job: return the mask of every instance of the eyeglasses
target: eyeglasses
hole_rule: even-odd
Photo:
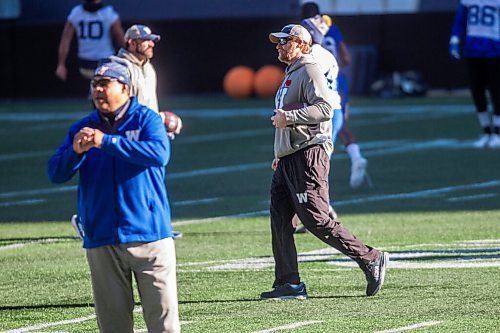
[[[294,40],[290,37],[283,37],[278,39],[278,44],[283,45],[287,44],[289,41]]]
[[[118,81],[117,79],[111,78],[102,78],[100,79],[92,79],[91,82],[91,86],[94,88],[99,87],[97,86],[105,88],[112,82]]]

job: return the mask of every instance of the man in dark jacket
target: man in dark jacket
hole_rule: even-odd
[[[48,172],[50,180],[57,183],[67,182],[79,171],[78,200],[78,224],[90,269],[98,323],[101,332],[133,332],[133,316],[134,302],[132,282],[132,273],[135,277],[140,294],[146,324],[149,332],[179,332],[175,250],[172,234],[170,208],[164,182],[165,168],[170,156],[170,144],[160,116],[152,110],[138,103],[135,97],[129,97],[130,76],[125,66],[115,63],[107,63],[97,68],[92,83],[92,97],[97,109],[70,127],[64,142],[49,161]]]

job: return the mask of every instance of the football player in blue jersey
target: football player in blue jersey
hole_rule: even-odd
[[[360,148],[355,137],[348,127],[349,90],[347,78],[342,69],[349,65],[351,61],[351,56],[342,35],[340,31],[332,22],[331,18],[327,15],[323,15],[323,19],[329,23],[330,28],[324,37],[322,42],[322,46],[334,55],[339,65],[340,69],[337,78],[337,89],[341,98],[341,108],[344,118],[343,124],[338,136],[344,145],[347,152],[351,160],[351,164],[350,187],[357,188],[361,186],[365,180],[369,180],[366,169],[368,164],[367,160],[362,156]],[[305,2],[302,7],[302,19],[313,17],[319,14],[319,8],[317,4],[313,2]]]
[[[457,60],[464,56],[468,70],[470,88],[478,119],[483,132],[478,140],[473,143],[476,148],[491,148],[500,149],[500,0],[460,0],[453,25],[449,46],[450,55]],[[490,120],[488,109],[487,91],[488,92],[493,106],[493,114]],[[463,51],[460,50],[461,40],[464,36]]]

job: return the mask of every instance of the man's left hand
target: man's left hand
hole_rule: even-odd
[[[286,121],[285,111],[281,109],[275,109],[275,112],[274,116],[271,117],[273,124],[276,128],[284,128],[287,126]]]

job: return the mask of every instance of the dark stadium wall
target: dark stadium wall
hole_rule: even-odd
[[[297,21],[297,17],[285,17],[175,20],[163,21],[141,21],[163,37],[157,45],[153,61],[159,76],[159,95],[211,93],[221,93],[224,74],[233,66],[246,65],[256,69],[265,64],[279,64],[276,57],[275,46],[268,41],[268,33],[279,29],[286,24]],[[465,87],[467,82],[464,63],[452,61],[447,52],[449,35],[454,14],[449,12],[418,14],[341,16],[333,18],[344,34],[345,41],[355,49],[360,46],[375,50],[374,58],[370,56],[366,61],[372,61],[375,68],[369,76],[357,73],[352,78],[357,84],[361,80],[365,81],[354,93],[364,93],[370,80],[381,74],[405,70],[416,70],[421,72],[425,81],[432,88],[449,89]],[[34,25],[17,21],[2,20],[0,24],[0,32],[5,38],[0,55],[0,74],[4,82],[0,91],[0,98],[35,97],[85,96],[88,89],[88,83],[79,77],[76,61],[76,44],[74,40],[68,60],[69,78],[66,83],[59,82],[54,75],[57,58],[57,49],[64,22],[39,24]],[[124,28],[138,22],[124,21]]]

